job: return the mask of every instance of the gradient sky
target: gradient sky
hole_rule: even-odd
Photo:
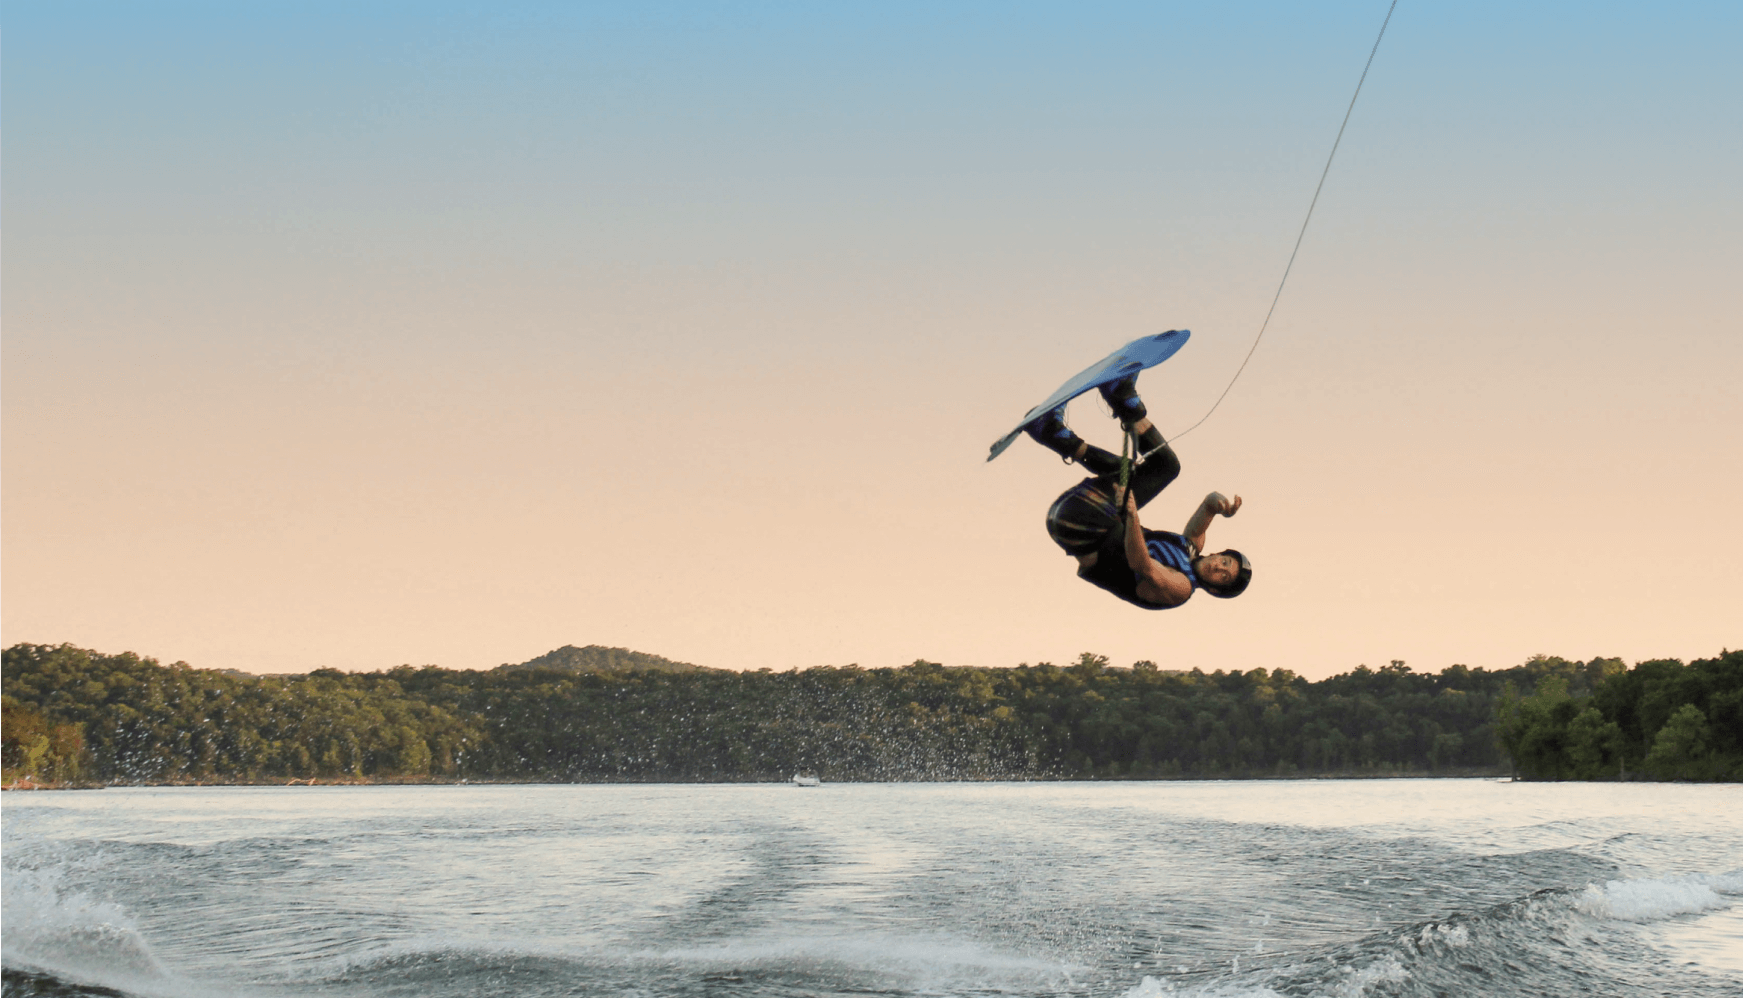
[[[4,7],[3,641],[76,644],[256,672],[515,663],[566,643],[616,645],[725,668],[1068,661],[1084,650],[1176,668],[1291,668],[1314,679],[1363,664],[1510,666],[1534,655],[1703,658],[1743,640],[1743,325],[1738,316],[1743,220],[1743,6],[1400,2],[1269,333],[1220,411],[1177,445],[1185,473],[1145,511],[1147,526],[1177,529],[1208,489],[1242,494],[1246,506],[1210,534],[1256,563],[1246,596],[1146,614],[1079,582],[1042,527],[1047,505],[1078,475],[1027,441],[988,465],[985,448],[1062,380],[1125,341],[1166,328],[1192,328],[1192,343],[1141,382],[1153,416],[1170,435],[1201,417],[1238,365],[1262,319],[1386,3],[905,4],[97,3],[11,1]],[[1114,447],[1116,426],[1093,397],[1072,406],[1073,425]]]

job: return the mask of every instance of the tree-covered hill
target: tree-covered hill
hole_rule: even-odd
[[[567,645],[520,664],[506,664],[499,666],[499,670],[543,669],[575,673],[637,671],[688,672],[700,671],[702,667],[628,649],[593,645],[578,648],[572,645]]]
[[[830,780],[1221,777],[1507,773],[1549,778],[1641,776],[1734,780],[1743,774],[1735,727],[1743,683],[1743,652],[1691,663],[1650,662],[1629,670],[1619,660],[1539,658],[1500,672],[1452,666],[1433,674],[1415,673],[1400,662],[1308,683],[1288,670],[1168,673],[1145,661],[1123,670],[1089,653],[1070,666],[948,667],[923,661],[899,668],[824,667],[788,672],[619,667],[519,666],[479,672],[426,667],[351,674],[325,668],[303,675],[255,677],[63,646],[20,645],[4,650],[4,764],[10,776],[130,783],[309,779],[484,779],[562,781],[727,781],[782,779],[807,768]]]

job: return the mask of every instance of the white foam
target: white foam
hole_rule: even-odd
[[[1160,980],[1151,976],[1145,976],[1139,983],[1125,992],[1123,998],[1160,998],[1176,996],[1183,998],[1283,998],[1278,993],[1268,987],[1258,986],[1245,986],[1230,982],[1219,982],[1203,985],[1193,985],[1184,990],[1177,990],[1171,981]]]
[[[1358,969],[1343,968],[1347,975],[1330,993],[1338,998],[1363,998],[1372,985],[1380,983],[1401,983],[1408,978],[1408,974],[1396,958],[1389,956]]]
[[[1590,915],[1635,922],[1659,921],[1681,915],[1727,908],[1733,903],[1725,896],[1743,893],[1743,870],[1717,875],[1693,874],[1678,878],[1623,880],[1588,885],[1575,904],[1578,909]]]
[[[1417,940],[1419,947],[1426,949],[1436,945],[1442,945],[1453,948],[1466,948],[1470,943],[1470,936],[1466,927],[1462,924],[1450,926],[1434,923],[1424,927],[1419,935]]]
[[[873,971],[923,989],[948,988],[968,983],[995,988],[1023,987],[1069,980],[1092,969],[1067,962],[1007,953],[962,940],[905,937],[878,933],[839,935],[798,933],[773,937],[736,939],[694,946],[664,947],[624,955],[637,962],[672,963],[700,966],[798,966],[850,968]]]
[[[59,891],[51,870],[7,869],[0,893],[0,922],[6,927],[0,949],[7,964],[29,966],[79,980],[105,983],[123,981],[131,985],[165,980],[165,972],[131,918],[118,906],[80,893]]]
[[[1001,952],[963,941],[870,933],[853,935],[791,933],[786,935],[719,940],[688,946],[629,948],[616,944],[579,945],[572,942],[524,938],[468,939],[428,936],[399,940],[309,964],[307,969],[317,977],[343,976],[374,969],[385,963],[440,954],[466,954],[489,960],[519,957],[544,958],[618,967],[687,967],[698,971],[759,968],[868,971],[922,990],[954,990],[964,987],[1030,991],[1037,985],[1053,988],[1093,969],[1086,966]]]
[[[1123,998],[1283,998],[1276,991],[1262,985],[1223,980],[1177,988],[1173,982],[1145,976],[1139,984],[1126,991]],[[1364,998],[1376,984],[1400,984],[1410,977],[1397,957],[1389,956],[1360,967],[1343,966],[1338,968],[1343,976],[1331,982],[1327,991],[1316,990],[1313,994],[1327,998]],[[1449,937],[1464,933],[1462,926],[1446,932]]]

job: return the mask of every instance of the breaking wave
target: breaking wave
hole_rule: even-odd
[[[1211,980],[1148,976],[1125,992],[1124,998],[1376,998],[1424,998],[1452,994],[1558,997],[1578,993],[1650,996],[1736,996],[1739,982],[1695,971],[1657,952],[1628,931],[1628,924],[1677,918],[1730,908],[1743,891],[1743,870],[1718,875],[1692,874],[1681,878],[1614,880],[1580,889],[1549,888],[1485,910],[1422,922],[1370,935],[1358,942],[1290,956],[1283,964],[1245,975],[1233,971]]]
[[[1579,897],[1578,905],[1581,910],[1593,915],[1635,922],[1655,921],[1680,915],[1728,908],[1733,902],[1726,896],[1743,894],[1743,870],[1716,875],[1692,874],[1681,878],[1608,881],[1602,885],[1590,884]]]
[[[115,994],[114,985],[140,994],[165,984],[169,977],[132,919],[118,906],[80,893],[57,890],[53,870],[7,869],[0,895],[0,923],[6,928],[0,939],[0,958],[6,970],[5,994]]]

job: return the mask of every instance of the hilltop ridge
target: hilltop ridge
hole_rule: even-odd
[[[492,670],[497,672],[539,669],[565,672],[577,674],[586,673],[632,671],[654,671],[675,673],[713,671],[697,665],[671,660],[660,656],[619,647],[566,645],[522,663],[516,664],[505,663]]]

